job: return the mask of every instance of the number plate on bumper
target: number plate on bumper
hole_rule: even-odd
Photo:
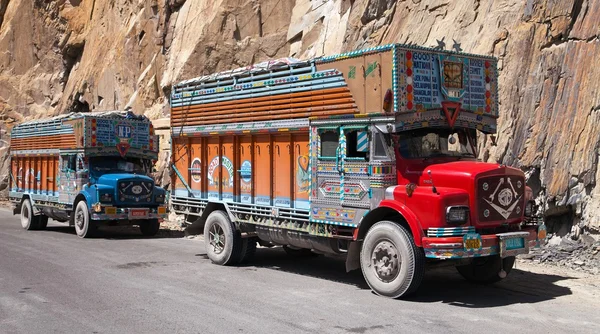
[[[527,232],[511,232],[507,233],[496,234],[499,239],[499,252],[501,257],[503,258],[511,256],[515,256],[521,254],[527,254],[529,251],[529,244],[527,239],[530,233]]]
[[[129,219],[133,220],[136,219],[147,219],[148,217],[148,209],[130,209],[129,212]]]

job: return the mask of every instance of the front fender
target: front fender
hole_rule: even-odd
[[[94,187],[89,187],[85,184],[82,189],[78,195],[77,198],[81,198],[83,197],[86,201],[89,209],[90,207],[98,201],[97,193],[97,189]]]
[[[379,207],[386,207],[394,210],[401,214],[404,218],[409,226],[414,239],[416,246],[421,247],[422,245],[422,239],[424,235],[421,223],[417,217],[414,212],[404,205],[397,201],[385,199],[380,202]]]

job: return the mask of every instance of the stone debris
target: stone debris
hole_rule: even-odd
[[[581,234],[578,239],[574,240],[574,235],[568,234],[563,237],[556,235],[548,236],[547,242],[539,248],[532,249],[529,254],[519,256],[519,259],[526,261],[531,261],[543,264],[547,264],[564,267],[596,275],[600,275],[600,241],[588,234]]]

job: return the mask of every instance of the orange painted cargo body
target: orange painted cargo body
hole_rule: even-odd
[[[224,136],[196,137],[185,137],[173,141],[173,161],[175,166],[185,177],[194,198],[228,202],[236,202],[290,208],[308,209],[308,131],[292,133],[260,134],[244,134]],[[174,189],[181,191],[186,188],[181,179],[174,178]]]

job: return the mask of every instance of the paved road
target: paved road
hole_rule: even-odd
[[[222,267],[211,264],[206,258],[202,241],[186,239],[179,236],[145,239],[133,231],[116,233],[108,231],[96,239],[79,239],[70,228],[51,223],[47,231],[23,231],[17,220],[7,211],[0,209],[0,333],[147,333],[151,332],[212,333],[291,333],[318,332],[334,333],[467,332],[595,332],[600,324],[599,288],[565,275],[545,274],[516,270],[503,282],[490,287],[471,286],[449,269],[428,272],[419,295],[410,300],[390,300],[372,295],[358,272],[345,274],[343,261],[324,257],[290,261],[281,249],[258,249],[256,263],[242,267]]]

